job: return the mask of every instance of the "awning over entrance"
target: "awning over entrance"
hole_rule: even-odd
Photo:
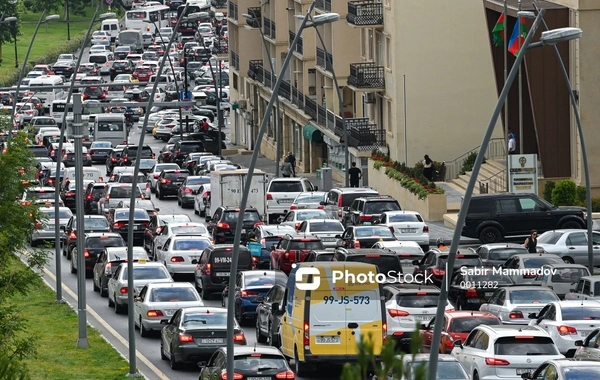
[[[303,135],[305,139],[315,142],[323,142],[323,136],[322,132],[312,125],[308,124],[303,127]]]

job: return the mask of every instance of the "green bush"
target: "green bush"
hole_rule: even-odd
[[[586,198],[587,192],[585,187],[581,186],[577,186],[576,190],[576,194],[577,204],[578,204],[585,207],[586,205]]]
[[[600,198],[592,198],[592,212],[600,212]]]
[[[557,206],[571,206],[577,204],[577,185],[573,181],[569,179],[565,179],[557,183],[555,187],[552,191],[552,203]]]
[[[552,181],[547,181],[545,184],[543,194],[543,198],[547,201],[552,203],[552,192],[554,189],[556,185],[556,182]]]

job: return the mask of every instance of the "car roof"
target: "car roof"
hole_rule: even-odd
[[[454,311],[449,311],[445,312],[446,316],[448,316],[453,319],[460,318],[469,318],[467,317],[481,318],[485,317],[486,318],[494,318],[498,319],[498,317],[488,312],[482,311],[472,311],[460,310],[456,310]]]
[[[128,251],[128,247],[126,246],[122,247],[107,247],[105,248],[106,250],[112,252],[110,253],[122,252],[126,252]],[[143,247],[137,246],[133,246],[133,251],[147,253]]]
[[[506,286],[502,288],[505,289],[510,292],[521,290],[551,290],[548,288],[539,286],[531,285],[519,285],[515,286]]]
[[[375,189],[367,187],[358,188],[352,187],[340,187],[338,188],[334,188],[329,191],[334,191],[342,193],[376,193],[380,193]]]
[[[584,279],[592,281],[596,281],[600,280],[600,275],[592,275],[588,276],[583,276],[579,279]]]
[[[376,248],[361,248],[359,249],[349,249],[341,250],[341,252],[345,252],[352,255],[371,255],[375,254],[382,255],[398,257],[398,255],[382,249]]]
[[[581,264],[573,264],[563,263],[561,264],[557,263],[555,264],[551,263],[547,263],[542,265],[543,267],[554,268],[572,268],[587,269],[587,267]]]
[[[100,237],[104,236],[111,237],[120,237],[122,236],[118,233],[110,232],[91,232],[89,233],[85,233],[86,237]]]
[[[418,353],[420,354],[413,355],[397,356],[398,359],[402,358],[403,361],[407,363],[410,362],[430,362],[430,353]],[[449,354],[438,354],[438,361],[447,362],[458,362],[458,360],[453,356]]]
[[[133,263],[132,263],[134,267],[164,267],[166,270],[166,268],[163,263],[147,261],[142,263],[134,261]],[[129,263],[125,262],[123,263],[121,263],[120,266],[127,267]]]
[[[283,357],[283,354],[277,348],[268,346],[260,346],[254,345],[246,346],[234,345],[234,356],[243,355],[249,355],[254,353],[261,354],[274,355]],[[226,348],[222,346],[221,350],[226,352]]]
[[[197,222],[187,222],[183,223],[183,222],[181,223],[168,223],[168,226],[172,228],[173,227],[194,226],[200,226],[205,227],[204,224]]]
[[[537,326],[520,325],[480,325],[475,328],[490,330],[500,337],[514,337],[518,333],[522,333],[528,335],[538,336],[543,337],[548,337],[548,333]]]
[[[600,300],[590,299],[586,300],[570,300],[556,301],[552,302],[552,303],[560,305],[562,307],[600,307]]]
[[[148,287],[157,288],[190,288],[194,289],[194,285],[188,282],[170,282],[168,283],[151,283],[147,284]],[[163,266],[165,266],[161,263],[156,263]]]
[[[510,243],[490,243],[488,244],[483,244],[479,246],[481,247],[485,247],[489,249],[506,248],[521,248],[526,249],[522,244]]]

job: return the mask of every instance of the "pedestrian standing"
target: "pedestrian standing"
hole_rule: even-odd
[[[281,170],[282,176],[285,178],[290,178],[293,172],[292,166],[289,160],[289,157],[285,157],[283,164],[281,166]]]
[[[514,134],[510,133],[508,135],[508,154],[512,154],[516,153],[516,140]]]
[[[296,159],[294,155],[293,155],[291,151],[289,151],[287,157],[292,169],[292,176],[295,177],[296,175]]]
[[[350,186],[351,187],[359,187],[360,180],[362,177],[362,173],[360,169],[356,167],[356,162],[351,162],[351,167],[348,171]]]
[[[433,162],[427,154],[424,155],[423,166],[423,174],[425,178],[430,181],[433,181],[433,175],[434,167]]]
[[[537,253],[537,232],[536,230],[532,230],[529,237],[525,240],[524,245],[525,249],[526,247],[528,251],[530,253]]]

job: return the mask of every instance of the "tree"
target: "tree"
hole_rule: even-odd
[[[7,44],[14,42],[16,38],[16,36],[20,35],[20,24],[18,20],[14,22],[0,24],[0,64],[2,61],[2,45]],[[0,15],[4,14],[4,17],[18,17],[18,4],[11,4],[6,0],[0,0]]]
[[[43,220],[43,215],[36,204],[22,204],[17,200],[34,179],[34,159],[27,147],[28,136],[22,131],[8,142],[5,153],[0,154],[0,321],[0,379],[26,379],[25,370],[20,360],[35,354],[35,342],[26,332],[26,320],[19,310],[11,303],[11,298],[18,294],[24,295],[33,290],[32,285],[47,261],[48,255],[44,250],[27,251],[29,239],[38,222]],[[0,129],[7,130],[10,120],[3,117],[0,121]],[[20,259],[26,260],[28,267],[17,264]]]

